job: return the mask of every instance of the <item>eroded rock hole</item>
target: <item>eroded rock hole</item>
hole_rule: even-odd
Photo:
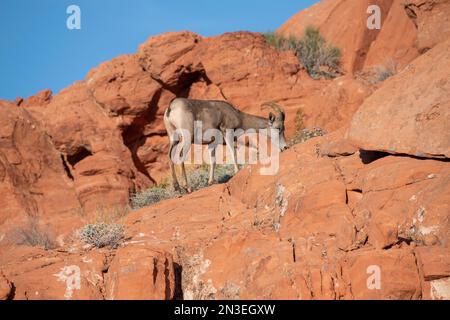
[[[375,161],[388,156],[390,155],[389,153],[378,151],[374,151],[360,150],[360,157],[363,163],[365,164],[369,164]]]
[[[67,160],[72,167],[73,167],[78,163],[88,157],[93,155],[92,152],[85,147],[80,147],[74,154],[68,155],[66,156]]]

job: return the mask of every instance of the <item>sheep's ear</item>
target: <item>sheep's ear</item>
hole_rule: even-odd
[[[269,113],[269,124],[273,124],[275,122],[276,118],[274,114],[273,113]]]

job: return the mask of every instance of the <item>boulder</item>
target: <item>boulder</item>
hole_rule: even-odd
[[[348,134],[348,138],[354,141],[359,148],[366,150],[373,150],[397,154],[406,154],[417,157],[446,158],[450,157],[450,100],[450,82],[448,77],[450,62],[450,41],[445,41],[414,61],[411,65],[398,75],[386,81],[382,87],[365,100],[352,119]]]
[[[17,300],[99,300],[103,299],[103,273],[105,260],[105,256],[101,253],[97,252],[87,253],[72,253],[53,251],[46,251],[42,249],[20,246],[16,246],[8,248],[3,248],[2,253],[3,258],[0,261],[1,268],[6,276],[14,285],[14,294],[9,298]]]
[[[413,252],[407,248],[384,251],[358,252],[349,255],[342,261],[343,267],[344,277],[349,279],[351,285],[353,298],[359,300],[406,300],[419,299],[421,296],[421,282],[415,259]]]
[[[106,276],[106,299],[111,300],[167,300],[175,298],[175,271],[173,261],[171,255],[142,246],[136,245],[132,245],[118,249],[112,261],[109,266]]]
[[[426,247],[418,247],[416,250],[419,262],[422,267],[423,276],[426,281],[431,281],[441,279],[450,278],[450,248],[446,247],[436,246]]]

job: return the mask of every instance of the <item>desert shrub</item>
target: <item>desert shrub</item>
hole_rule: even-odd
[[[97,248],[102,248],[106,247],[117,248],[121,241],[124,233],[124,229],[123,225],[119,224],[108,223],[102,222],[97,222],[99,223],[89,224],[83,227],[80,231],[80,239],[89,244]]]
[[[13,239],[16,244],[25,245],[36,247],[42,247],[46,250],[54,249],[56,246],[50,233],[47,230],[40,228],[38,219],[34,217],[30,217],[27,222],[26,226],[16,228],[13,232]]]
[[[188,174],[188,180],[191,187],[194,191],[196,191],[206,187],[208,187],[209,169],[209,165],[202,165],[200,168]],[[221,183],[225,183],[233,177],[234,173],[234,169],[232,165],[215,165],[214,177],[216,182],[220,184]]]
[[[135,194],[131,197],[130,202],[131,207],[135,210],[155,204],[159,202],[181,196],[187,193],[185,191],[177,192],[167,183],[153,187],[147,190]],[[187,173],[188,182],[193,192],[209,186],[208,185],[209,171],[209,165],[201,165],[198,169],[188,172]],[[232,165],[216,165],[215,170],[215,181],[218,183],[226,183],[234,174],[234,169]],[[181,177],[179,174],[178,178],[181,182]]]
[[[280,51],[286,51],[291,50],[295,52],[297,52],[299,43],[297,39],[293,36],[285,37],[274,32],[266,32],[268,33],[263,33],[264,39],[265,37],[266,42],[275,48]]]
[[[327,42],[320,33],[319,29],[312,26],[308,26],[305,31],[302,37],[298,39],[292,36],[286,38],[278,34],[269,32],[264,34],[266,41],[280,51],[290,50],[294,51],[299,60],[312,78],[318,79],[322,77],[329,78],[333,78],[341,74],[340,68],[340,64],[342,53],[340,49],[328,43]]]
[[[385,63],[366,68],[357,72],[355,75],[357,79],[361,80],[370,84],[376,84],[380,83],[397,74],[398,72],[398,68],[397,64],[394,60],[390,59],[385,62]]]
[[[311,129],[304,129],[297,131],[293,138],[291,140],[290,144],[291,146],[299,143],[302,143],[315,137],[322,136],[326,133],[320,128],[315,127]]]
[[[165,200],[170,199],[175,197],[179,194],[168,186],[156,186],[141,192],[136,193],[131,197],[130,202],[132,209],[136,210]]]
[[[307,27],[303,36],[300,40],[300,50],[296,53],[299,59],[308,72],[313,78],[326,77],[331,78],[336,77],[339,73],[339,65],[342,54],[340,49],[329,44],[326,41],[321,35],[317,28],[309,26]]]
[[[391,77],[397,74],[397,66],[395,62],[394,61],[390,61],[385,64],[380,66],[376,66],[373,68],[374,76],[371,81],[371,83],[376,84],[382,82]]]

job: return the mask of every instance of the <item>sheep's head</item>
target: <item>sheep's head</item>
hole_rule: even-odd
[[[267,102],[261,105],[262,109],[268,108],[274,111],[269,113],[268,124],[268,128],[278,130],[279,134],[279,147],[281,151],[287,149],[287,145],[285,137],[285,124],[284,126],[285,118],[285,114],[281,106],[273,102]]]

